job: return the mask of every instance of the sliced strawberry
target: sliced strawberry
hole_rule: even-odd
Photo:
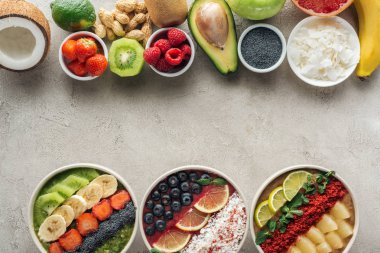
[[[120,210],[124,208],[127,203],[131,200],[131,198],[129,194],[126,190],[122,190],[111,196],[110,200],[112,208],[117,209],[115,210]]]
[[[55,243],[51,243],[49,248],[48,251],[50,253],[62,253],[64,252],[62,248],[59,243],[60,242],[53,242]]]
[[[94,215],[90,213],[84,213],[78,217],[76,221],[77,228],[79,232],[82,236],[86,236],[89,234],[98,230],[99,225],[98,221]]]
[[[59,238],[59,243],[64,250],[67,251],[73,251],[77,249],[82,243],[83,240],[81,235],[78,230],[74,229],[71,229]]]
[[[92,213],[99,221],[103,221],[109,218],[111,215],[113,211],[112,206],[111,208],[110,200],[106,199],[104,199],[93,207],[92,209]]]

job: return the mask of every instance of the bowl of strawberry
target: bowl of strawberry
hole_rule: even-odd
[[[59,61],[64,72],[69,76],[74,79],[82,81],[87,81],[92,80],[103,74],[107,68],[108,64],[108,51],[104,42],[94,33],[81,31],[69,35],[62,43],[59,50]]]
[[[195,48],[193,42],[189,35],[182,30],[177,28],[163,28],[156,31],[148,40],[144,54],[144,59],[156,73],[162,76],[169,77],[173,77],[180,76],[188,70],[194,61]]]

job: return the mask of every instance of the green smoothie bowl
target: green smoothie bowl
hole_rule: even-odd
[[[136,235],[138,224],[136,217],[137,207],[135,195],[125,180],[116,173],[105,167],[99,165],[86,163],[79,163],[62,167],[52,172],[41,181],[33,192],[29,205],[29,230],[34,241],[40,252],[57,253],[81,253],[85,252],[104,253],[124,253],[128,250]]]

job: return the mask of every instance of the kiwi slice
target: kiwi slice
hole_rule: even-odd
[[[88,180],[89,181],[91,181],[100,175],[99,172],[94,169],[90,168],[76,168],[78,169],[74,169],[73,171],[75,175],[82,177]]]
[[[71,175],[66,178],[66,179],[61,182],[61,184],[66,186],[70,188],[75,192],[87,185],[89,184],[89,180],[86,179],[82,177],[75,175]]]
[[[33,214],[34,212],[34,223],[36,228],[40,228],[39,227],[46,218],[47,217],[59,206],[65,201],[65,198],[61,196],[58,192],[54,192],[50,193],[39,196],[35,202],[34,207]]]
[[[72,196],[75,192],[75,188],[70,187],[61,183],[59,183],[55,185],[48,190],[49,193],[56,192],[57,192],[63,197],[66,199]]]
[[[109,56],[110,70],[114,73],[122,77],[133,76],[137,75],[141,72],[144,65],[144,61],[143,57],[144,49],[138,41],[132,39],[122,38],[121,39],[115,40],[112,44],[109,52]]]

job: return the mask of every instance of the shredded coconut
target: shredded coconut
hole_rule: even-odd
[[[289,51],[289,55],[292,61],[299,70],[302,75],[310,79],[328,81],[337,81],[347,75],[347,70],[359,62],[359,54],[356,49],[356,36],[341,24],[332,20],[318,20],[302,27],[295,35],[290,43]]]
[[[184,253],[234,253],[238,252],[239,245],[245,234],[247,224],[247,219],[245,205],[239,194],[235,192],[235,193],[231,195],[227,204],[223,209],[212,216],[205,227],[201,229],[199,235],[194,235],[189,243],[181,252]]]

